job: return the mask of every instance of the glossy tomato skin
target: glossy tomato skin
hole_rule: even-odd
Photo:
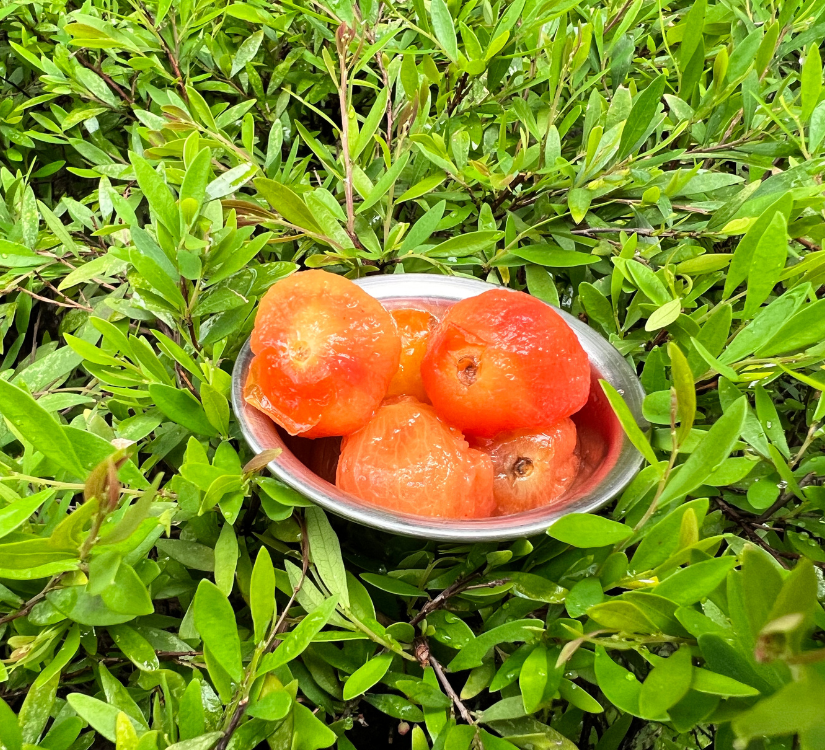
[[[401,344],[393,319],[379,302],[344,277],[318,270],[299,272],[274,284],[261,300],[251,340],[254,355],[244,393],[247,402],[266,413],[290,434],[313,438],[350,434],[366,424],[380,404],[399,363]]]
[[[459,431],[451,427],[438,417],[432,407],[409,397],[395,397],[387,400],[364,428],[343,439],[337,471],[336,486],[368,503],[398,512],[422,516],[462,519],[487,517],[494,511],[492,462],[486,454],[470,448]]]
[[[406,395],[414,397],[423,403],[430,403],[426,393],[421,376],[421,363],[424,357],[431,334],[438,324],[438,319],[428,311],[412,308],[398,308],[390,311],[398,329],[402,345],[399,367],[391,382],[387,393],[387,397]]]
[[[494,495],[496,503],[496,515],[508,515],[527,511],[552,504],[561,498],[574,482],[579,471],[580,463],[577,447],[577,431],[572,419],[565,418],[548,428],[540,430],[517,430],[500,433],[493,438],[484,438],[472,440],[472,445],[490,456],[494,472]]]
[[[422,380],[431,402],[440,416],[469,435],[491,437],[502,431],[546,427],[578,411],[587,401],[590,385],[590,363],[574,332],[551,307],[524,293],[504,290],[491,290],[480,295],[460,301],[452,307],[430,339],[421,368]]]

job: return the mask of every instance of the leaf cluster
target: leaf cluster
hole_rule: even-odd
[[[824,491],[825,219],[822,183],[825,131],[821,52],[825,28],[824,0],[626,0],[476,0],[208,2],[201,0],[9,0],[0,9],[0,745],[8,750],[83,750],[100,745],[125,750],[307,750],[383,746],[391,734],[414,749],[669,749],[820,748],[825,728]],[[358,278],[383,272],[462,275],[521,290],[577,315],[606,337],[636,368],[646,391],[641,426],[619,392],[602,387],[646,466],[602,515],[568,515],[539,537],[500,545],[391,538],[332,518],[265,472],[244,443],[229,402],[232,363],[251,330],[259,297],[277,280],[308,267]]]

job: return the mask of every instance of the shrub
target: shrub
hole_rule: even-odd
[[[816,0],[771,3],[538,0],[350,4],[91,0],[78,7],[56,0],[0,8],[0,189],[0,330],[3,334],[0,373],[0,638],[0,745],[75,750],[115,743],[119,750],[226,750],[378,747],[407,732],[414,748],[670,748],[821,747],[823,734],[823,466],[825,326],[822,173],[825,119],[819,46],[825,34],[825,6]],[[637,429],[617,393],[610,399],[648,464],[603,516],[568,516],[542,537],[505,544],[445,545],[386,536],[333,519],[264,473],[241,439],[228,402],[232,361],[251,329],[257,299],[273,282],[303,267],[348,274],[417,272],[466,275],[524,290],[587,320],[639,368],[650,434]]]

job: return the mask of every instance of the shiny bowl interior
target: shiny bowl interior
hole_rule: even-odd
[[[296,440],[285,435],[270,418],[246,403],[243,398],[243,390],[252,356],[249,341],[244,344],[233,370],[232,401],[244,438],[256,454],[268,449],[281,448],[283,452],[267,466],[277,478],[329,511],[352,521],[392,533],[435,540],[459,542],[512,540],[542,533],[557,519],[568,513],[595,511],[607,503],[626,487],[641,466],[642,458],[626,437],[598,383],[599,378],[607,380],[622,394],[638,422],[643,425],[642,406],[644,391],[633,369],[610,343],[583,322],[561,310],[557,310],[576,333],[591,362],[592,384],[589,402],[573,419],[577,424],[583,466],[575,482],[562,497],[551,504],[525,513],[482,519],[463,520],[430,518],[394,512],[370,505],[340,490],[314,473],[297,458]],[[398,274],[367,277],[354,282],[389,308],[415,306],[436,311],[495,287],[482,281],[464,278],[423,274]]]

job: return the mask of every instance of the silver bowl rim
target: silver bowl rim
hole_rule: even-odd
[[[276,478],[328,511],[356,523],[390,533],[444,542],[508,541],[542,534],[558,519],[568,514],[593,512],[603,507],[627,487],[642,466],[643,458],[621,429],[619,451],[614,464],[593,490],[571,502],[510,516],[465,520],[422,517],[394,512],[367,504],[320,478],[298,460],[285,445],[280,455],[267,465]],[[506,288],[467,277],[409,273],[371,276],[353,281],[379,300],[404,299],[455,302],[489,290]],[[624,398],[638,424],[643,428],[648,425],[642,414],[642,404],[645,394],[639,378],[620,352],[588,325],[561,309],[552,307],[574,330],[600,376],[614,386]],[[256,456],[271,446],[262,445],[250,423],[249,413],[260,414],[243,399],[243,388],[253,355],[248,338],[240,350],[232,372],[232,404],[244,438]]]

